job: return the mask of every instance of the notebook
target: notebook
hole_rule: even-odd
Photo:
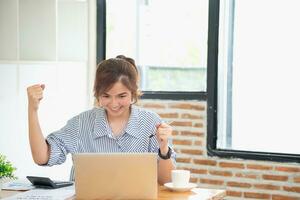
[[[82,153],[80,154],[73,154],[73,159],[75,171],[75,185],[76,199],[157,199],[157,154],[153,153]]]

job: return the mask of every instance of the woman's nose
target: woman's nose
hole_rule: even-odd
[[[117,99],[116,98],[112,98],[111,103],[114,107],[116,105],[117,106],[119,104]]]

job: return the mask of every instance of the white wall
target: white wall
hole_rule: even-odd
[[[0,153],[5,155],[13,164],[17,169],[15,175],[22,179],[29,175],[48,176],[55,179],[68,180],[69,174],[72,163],[70,157],[63,165],[51,167],[42,167],[35,164],[32,160],[28,137],[27,112],[27,98],[26,89],[30,84],[42,83],[46,84],[44,95],[39,111],[40,123],[45,137],[50,133],[63,127],[68,119],[81,112],[92,107],[91,101],[92,87],[92,82],[96,59],[96,46],[95,42],[96,34],[95,30],[96,16],[96,1],[54,0],[45,0],[45,5],[54,5],[54,12],[55,19],[47,19],[55,23],[54,30],[51,22],[50,32],[54,34],[55,41],[50,44],[49,59],[44,59],[43,56],[48,54],[44,51],[42,57],[34,53],[35,47],[43,47],[48,43],[47,39],[36,40],[35,35],[25,34],[21,31],[26,29],[26,32],[37,33],[41,32],[38,23],[33,27],[20,28],[20,26],[25,26],[29,21],[20,23],[19,16],[23,15],[27,13],[42,15],[42,12],[35,12],[39,5],[37,0],[30,0],[31,6],[22,4],[23,0],[16,0],[10,1],[4,0],[0,0],[0,8],[11,9],[8,13],[13,19],[7,17],[6,15],[0,14],[0,31],[10,26],[9,33],[0,32],[0,41],[7,41],[8,50],[1,44],[0,52]],[[28,51],[19,46],[25,39]],[[11,42],[5,40],[8,35],[12,36]],[[23,8],[28,12],[21,12]],[[82,20],[75,20],[79,17]],[[27,20],[23,16],[22,20]],[[47,47],[42,49],[47,51]],[[72,16],[78,16],[74,19]]]
[[[86,77],[87,71],[85,63],[73,63],[65,64],[35,64],[11,65],[0,64],[0,77],[1,83],[0,88],[1,92],[0,101],[0,125],[1,129],[0,140],[0,152],[7,156],[18,169],[17,176],[22,177],[29,174],[34,175],[45,175],[54,176],[54,171],[56,177],[62,177],[67,178],[69,173],[70,161],[64,167],[46,168],[36,166],[33,162],[31,156],[28,139],[27,110],[27,101],[26,88],[30,85],[36,83],[45,83],[46,85],[44,97],[40,104],[39,115],[44,136],[62,127],[69,118],[88,108],[87,83]]]

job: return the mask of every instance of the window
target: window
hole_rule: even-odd
[[[168,91],[174,99],[172,95],[177,94],[177,98],[185,98],[180,94],[184,92],[186,98],[195,98],[199,99],[199,94],[206,92],[207,46],[208,3],[208,0],[190,0],[186,2],[179,0],[110,0],[106,2],[106,26],[105,57],[108,58],[121,54],[133,57],[138,65],[141,77],[140,85],[145,94],[161,94]],[[100,5],[98,0],[98,6]],[[196,96],[190,95],[195,94]]]
[[[208,150],[210,154],[219,156],[281,161],[300,162],[300,153],[298,137],[299,128],[298,123],[300,110],[298,88],[300,81],[296,70],[300,65],[298,55],[300,44],[299,34],[300,30],[297,20],[300,16],[298,0],[274,1],[270,0],[260,1],[256,0],[242,1],[226,0],[228,1],[210,0],[209,28],[208,77]]]

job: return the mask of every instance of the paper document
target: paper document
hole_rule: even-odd
[[[2,199],[5,200],[62,200],[69,199],[73,196],[75,195],[75,190],[74,186],[69,186],[71,187],[65,187],[57,189],[33,189],[29,191],[16,194],[16,195],[6,198]]]
[[[7,182],[2,185],[2,190],[9,190],[24,191],[29,190],[35,188],[28,180],[15,180]]]

